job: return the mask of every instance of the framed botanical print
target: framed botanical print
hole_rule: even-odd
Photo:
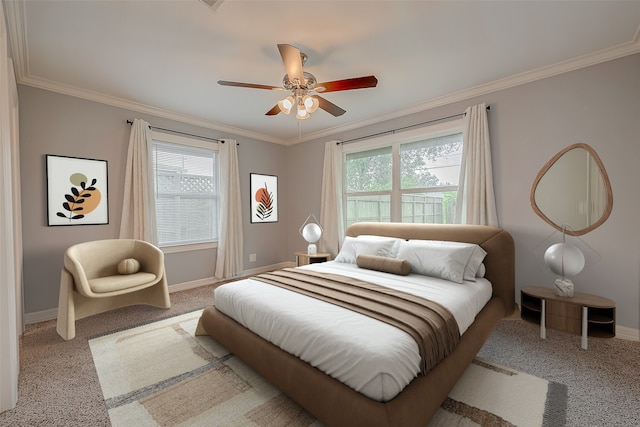
[[[108,169],[106,160],[99,160],[51,155],[46,155],[47,199],[47,221],[49,226],[108,224]]]
[[[278,221],[278,176],[250,173],[251,205],[251,223],[266,223]]]

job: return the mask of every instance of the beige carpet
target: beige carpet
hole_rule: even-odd
[[[33,426],[96,427],[109,427],[111,423],[87,339],[145,323],[149,323],[202,308],[211,303],[214,284],[171,294],[172,307],[166,310],[142,305],[123,308],[83,319],[76,323],[76,339],[64,342],[56,333],[55,320],[28,325],[20,343],[20,357],[19,396],[16,408],[0,413],[0,426],[17,427]],[[640,420],[640,343],[618,339],[589,339],[589,350],[580,349],[580,336],[548,330],[546,341],[539,338],[539,326],[519,320],[501,321],[479,353],[479,357],[568,387],[566,427],[603,426],[640,426]]]
[[[201,310],[90,339],[89,344],[112,426],[176,426],[180,425],[197,426],[321,426],[318,421],[282,394],[233,355],[209,337],[193,336]],[[497,365],[477,358],[450,394],[447,400],[431,422],[430,426],[510,426],[564,426],[567,394],[566,386]]]

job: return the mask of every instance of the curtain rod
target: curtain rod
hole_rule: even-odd
[[[427,121],[411,125],[406,126],[399,128],[368,135],[344,141],[340,141],[336,142],[337,145],[346,144],[373,137],[391,133],[392,134],[398,131],[405,130],[410,128],[424,125],[429,124],[440,121],[454,118],[466,115],[465,111],[462,113],[453,115]],[[488,112],[490,109],[490,105],[485,108]]]
[[[169,132],[182,135],[200,138],[203,139],[214,141],[222,143],[226,143],[225,142],[224,140],[217,139],[215,138],[198,135],[174,130],[162,128],[149,125],[149,128],[152,129]],[[127,124],[132,125],[134,121],[130,120],[125,121]],[[240,144],[235,144],[238,145]]]

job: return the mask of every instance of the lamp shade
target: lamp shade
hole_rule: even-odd
[[[320,240],[322,233],[322,227],[318,223],[317,219],[314,214],[310,214],[300,228],[299,232],[308,243],[308,248],[307,250],[309,255],[317,255],[317,248],[315,243]]]
[[[584,255],[577,247],[567,243],[558,243],[549,247],[544,254],[544,259],[545,263],[550,269],[553,272],[564,277],[569,276],[574,276],[580,273],[583,269],[585,265],[585,259]]]
[[[318,109],[319,103],[317,99],[308,95],[305,95],[302,100],[306,110],[308,113],[312,113]]]
[[[289,96],[284,99],[278,102],[278,105],[281,111],[286,114],[289,114],[294,104],[294,101],[293,97]]]
[[[322,233],[322,229],[318,224],[314,223],[308,223],[303,227],[302,231],[302,235],[305,240],[309,243],[313,243],[317,242],[320,238]]]
[[[297,109],[296,118],[301,119],[307,119],[309,116],[309,112],[306,108],[303,100],[302,97],[298,97],[297,100]]]
[[[296,118],[299,119],[306,119],[310,117],[310,116],[307,110],[303,108],[298,108],[296,115]]]

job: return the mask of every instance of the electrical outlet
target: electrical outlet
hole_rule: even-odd
[[[249,262],[256,262],[256,254],[249,254]]]

